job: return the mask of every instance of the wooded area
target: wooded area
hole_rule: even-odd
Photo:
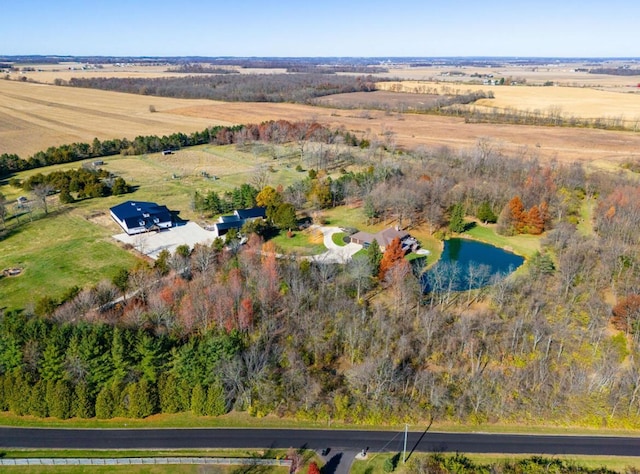
[[[313,98],[340,93],[375,90],[375,80],[370,76],[356,76],[301,73],[294,74],[249,74],[203,75],[180,77],[150,78],[73,78],[66,82],[57,80],[57,85],[66,85],[74,87],[84,87],[121,92],[168,97],[250,102],[292,102],[305,103]]]
[[[445,149],[415,151],[399,160],[382,162],[333,181],[318,173],[276,193],[293,206],[329,207],[361,202],[369,218],[396,221],[403,227],[425,225],[443,234],[454,207],[462,205],[468,216],[491,213],[511,231],[524,232],[541,218],[531,217],[533,207],[546,207],[541,251],[519,272],[476,291],[458,293],[445,286],[425,295],[417,277],[424,268],[389,257],[381,275],[375,257],[357,258],[345,266],[276,258],[276,248],[253,234],[243,248],[200,247],[170,256],[162,267],[141,266],[67,298],[2,316],[0,338],[1,407],[22,414],[110,418],[117,415],[140,417],[159,412],[189,411],[213,415],[235,410],[325,421],[337,419],[360,423],[380,424],[433,419],[461,422],[543,423],[637,428],[640,424],[640,329],[640,269],[639,265],[640,189],[634,179],[621,174],[588,173],[579,165],[542,164],[533,159],[503,156],[482,142],[473,152],[457,154]],[[237,130],[245,137],[286,137],[274,123]]]

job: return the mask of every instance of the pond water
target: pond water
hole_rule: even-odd
[[[441,258],[434,266],[425,273],[422,280],[425,292],[453,290],[454,291],[464,291],[483,287],[490,284],[496,278],[503,277],[511,273],[524,262],[524,258],[488,244],[466,239],[453,238],[445,241],[444,248]]]

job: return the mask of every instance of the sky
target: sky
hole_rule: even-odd
[[[152,0],[0,0],[1,35],[0,55],[201,56],[272,57],[432,57],[461,56],[576,57],[640,57],[640,0],[539,0],[535,1],[453,0],[368,0],[278,1],[236,0],[186,0],[180,1]]]

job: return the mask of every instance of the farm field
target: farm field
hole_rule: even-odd
[[[392,135],[395,145],[406,148],[447,146],[453,149],[475,147],[479,139],[490,138],[495,148],[506,154],[521,154],[562,161],[580,161],[595,167],[610,169],[640,156],[640,135],[629,132],[617,132],[601,130],[484,124],[465,124],[463,118],[424,115],[336,109],[284,103],[228,103],[203,100],[171,99],[12,81],[0,81],[0,152],[16,153],[24,157],[51,146],[80,141],[90,142],[94,138],[133,138],[138,135],[167,134],[179,131],[187,133],[214,125],[257,123],[269,120],[315,120],[332,127],[342,127],[375,140],[385,133]],[[155,105],[157,113],[148,112],[149,105]]]
[[[454,89],[461,92],[472,91],[480,91],[491,92],[495,95],[493,99],[481,99],[473,105],[494,109],[503,110],[507,109],[524,111],[559,114],[563,116],[587,119],[608,118],[618,118],[623,121],[627,127],[640,129],[640,94],[635,94],[582,87],[553,86],[547,87],[521,86],[500,86],[465,84],[454,84],[437,82],[415,81],[402,81],[400,82],[381,82],[376,85],[383,90],[392,90],[412,93],[417,91],[436,90],[443,94]],[[426,93],[424,97],[431,97]]]

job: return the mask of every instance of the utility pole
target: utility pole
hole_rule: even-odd
[[[407,439],[408,429],[408,425],[409,424],[405,423],[405,433],[404,440],[403,459],[403,464],[407,463],[406,462],[406,457]]]

